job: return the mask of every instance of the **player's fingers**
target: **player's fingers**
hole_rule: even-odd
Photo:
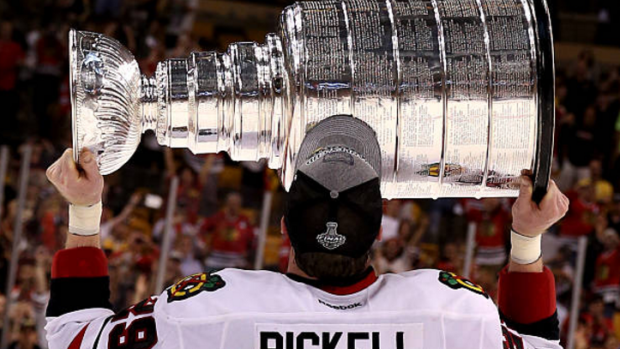
[[[63,153],[60,170],[61,171],[60,175],[64,178],[62,179],[66,181],[71,181],[75,180],[79,177],[79,173],[77,168],[73,159],[73,149],[68,149]]]
[[[550,180],[549,183],[548,187],[548,191],[553,191],[559,193],[560,193],[560,191],[558,187],[554,180]]]
[[[533,186],[532,181],[529,176],[525,175],[524,175],[520,177],[520,186],[519,199],[523,200],[527,200],[531,201],[533,190]]]
[[[62,161],[62,155],[61,157],[57,159],[54,163],[49,166],[46,172],[46,175],[48,175],[48,178],[56,172],[57,172],[59,166],[61,161]]]
[[[55,182],[57,174],[58,168],[58,160],[51,165],[50,165],[46,171],[46,175],[49,181],[53,183]]]
[[[562,212],[564,216],[568,211],[570,206],[570,201],[567,196],[562,193],[561,193],[560,198],[561,196],[562,208]]]
[[[555,182],[555,181],[551,180],[550,183],[550,190],[554,191],[555,198],[560,211],[559,213],[563,215],[567,210],[568,208],[569,202],[570,202],[567,196],[563,194]]]
[[[554,209],[557,204],[559,191],[554,181],[550,181],[547,192],[540,204],[539,206],[542,211],[548,211]]]
[[[80,155],[80,164],[85,173],[87,178],[93,178],[98,175],[99,175],[99,171],[96,160],[94,155],[91,151],[84,147]]]
[[[65,170],[69,170],[71,169],[71,165],[73,161],[73,153],[72,149],[67,149],[62,155],[60,159],[59,158],[59,163],[60,169]]]
[[[62,155],[61,158],[63,161],[63,162],[70,158],[72,158],[73,154],[73,150],[70,148],[69,148],[65,150]]]
[[[557,198],[555,208],[556,211],[555,212],[557,216],[563,216],[564,214],[564,202],[560,195],[557,195]]]

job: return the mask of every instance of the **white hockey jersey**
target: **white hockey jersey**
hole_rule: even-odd
[[[558,341],[535,336],[522,335],[506,327],[501,321],[496,306],[479,287],[450,273],[433,270],[422,270],[399,274],[389,274],[375,277],[374,273],[361,282],[363,288],[349,294],[334,294],[286,275],[265,271],[247,271],[232,269],[225,269],[217,272],[193,275],[172,286],[157,297],[152,297],[116,314],[104,307],[91,307],[80,310],[59,303],[68,302],[70,298],[58,300],[48,308],[49,321],[46,327],[50,349],[135,349],[170,348],[196,349],[401,349],[514,348],[560,348]],[[55,292],[62,299],[60,288],[80,281],[73,277],[59,277],[56,273],[56,291],[52,290],[52,300]]]

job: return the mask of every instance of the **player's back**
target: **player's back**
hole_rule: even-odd
[[[169,329],[159,343],[165,347],[191,348],[280,349],[325,348],[389,349],[454,348],[500,348],[502,335],[497,310],[491,300],[474,286],[447,273],[434,270],[422,270],[399,274],[388,274],[375,278],[373,274],[353,285],[333,288],[328,292],[294,277],[265,271],[248,271],[226,269],[212,274],[199,274],[185,279],[166,291],[155,303],[157,327]]]

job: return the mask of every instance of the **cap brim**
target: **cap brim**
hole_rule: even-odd
[[[325,119],[316,124],[306,135],[300,147],[295,168],[296,171],[316,153],[321,150],[331,147],[341,146],[353,150],[365,161],[373,168],[379,178],[381,178],[381,151],[375,132],[371,127],[361,120],[349,115],[336,115]]]

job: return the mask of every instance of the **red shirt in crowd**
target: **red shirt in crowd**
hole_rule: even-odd
[[[560,231],[560,236],[577,238],[577,237],[590,234],[594,228],[593,224],[594,218],[599,211],[598,206],[594,203],[588,203],[579,199],[578,195],[575,191],[571,191],[565,195],[571,200],[569,210],[561,224]]]
[[[187,214],[187,223],[196,224],[199,218],[198,213],[200,207],[201,193],[203,187],[197,178],[190,183],[186,183],[180,180],[177,190],[177,196],[176,205],[183,208]],[[171,178],[168,176],[166,186],[169,187],[170,185]],[[166,201],[162,211],[165,212],[167,205]]]
[[[233,219],[228,218],[224,211],[220,211],[204,221],[201,227],[201,233],[211,234],[211,251],[225,252],[229,252],[247,255],[252,247],[254,238],[253,228],[249,220],[246,216],[241,214]]]
[[[590,328],[590,336],[589,341],[591,345],[594,342],[600,343],[604,343],[608,337],[614,333],[614,325],[612,320],[607,318],[600,319],[595,317],[588,313],[584,313],[586,314],[582,314],[582,319],[584,319]]]
[[[17,69],[19,62],[23,59],[24,55],[20,45],[18,43],[11,41],[0,41],[0,90],[5,91],[14,90],[17,78]]]
[[[461,272],[457,266],[455,264],[448,260],[440,260],[437,264],[436,268],[443,271],[451,272],[456,274],[460,274]]]
[[[603,252],[598,257],[596,263],[596,269],[594,282],[595,290],[602,291],[606,289],[620,287],[620,249],[615,249],[617,250]]]
[[[465,207],[468,220],[476,223],[476,243],[478,247],[483,249],[488,248],[502,248],[505,246],[507,230],[510,225],[510,214],[500,205],[494,211],[490,212],[486,211],[480,200],[465,200]]]
[[[37,63],[37,72],[43,74],[56,76],[60,76],[62,73],[62,67],[67,50],[65,46],[52,34],[42,36],[36,43]]]
[[[56,218],[54,212],[49,211],[44,213],[44,214],[40,221],[41,227],[41,237],[43,245],[50,251],[55,251],[63,247],[57,243],[59,242],[56,225]]]

